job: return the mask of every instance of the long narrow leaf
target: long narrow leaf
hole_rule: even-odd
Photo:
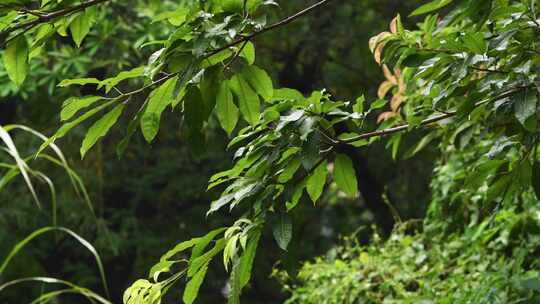
[[[104,288],[107,295],[109,297],[109,293],[108,286],[104,269],[101,259],[98,253],[94,247],[90,243],[80,236],[71,230],[63,227],[45,227],[35,231],[23,240],[16,244],[6,258],[5,258],[3,263],[0,267],[0,275],[2,274],[9,264],[12,259],[30,242],[36,238],[46,233],[54,231],[58,231],[63,232],[72,237],[76,240],[88,250],[94,257],[96,261]],[[2,289],[0,287],[0,292]]]
[[[93,300],[97,301],[102,304],[113,304],[111,302],[92,291],[83,287],[81,287],[68,281],[58,279],[49,277],[31,277],[10,281],[0,286],[0,292],[5,289],[19,284],[30,282],[35,282],[49,284],[57,284],[66,286],[71,287],[71,289],[82,295],[88,299],[93,303],[95,302]]]
[[[55,153],[58,156],[59,162],[55,159],[53,162],[59,165],[65,169],[68,173],[71,182],[76,192],[76,194],[84,200],[94,215],[95,213],[92,205],[87,191],[81,179],[69,165],[63,153],[59,147],[55,143],[51,143],[50,147]],[[7,132],[9,132],[14,129],[19,129],[35,136],[42,140],[43,142],[47,142],[48,138],[43,134],[33,129],[23,125],[13,124],[15,125],[7,125],[4,127]],[[48,159],[52,161],[52,158],[45,157]]]
[[[27,165],[20,156],[16,147],[11,137],[7,131],[0,125],[0,138],[4,143],[15,161],[34,199],[37,205],[42,206],[38,198],[34,187],[30,179],[29,175],[27,171]]]

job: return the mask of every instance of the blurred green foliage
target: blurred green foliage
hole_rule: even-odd
[[[452,214],[467,214],[474,218],[470,224],[466,224],[469,220],[460,219],[459,224],[453,219],[440,217],[432,213],[426,221],[406,221],[396,227],[388,241],[375,234],[370,244],[359,244],[354,237],[342,240],[342,246],[333,249],[324,256],[304,264],[297,277],[291,277],[286,272],[276,270],[274,274],[283,284],[284,290],[292,294],[286,303],[488,303],[537,303],[540,299],[540,268],[538,256],[540,252],[540,210],[534,194],[530,191],[524,195],[524,208],[508,207],[490,214],[483,220],[478,220],[479,215],[477,205],[454,206],[464,201],[450,195],[446,192],[459,184],[455,177],[466,172],[464,160],[460,155],[449,155],[448,161],[436,167],[437,177],[432,184],[434,193],[444,192],[444,196],[435,195],[431,206],[432,210],[443,206],[454,208]],[[471,196],[467,193],[459,193],[461,199]],[[459,208],[466,208],[468,212],[460,213]]]

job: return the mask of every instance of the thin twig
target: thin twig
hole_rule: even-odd
[[[510,72],[500,70],[485,68],[478,67],[474,66],[470,66],[471,69],[479,71],[493,73],[507,74]]]

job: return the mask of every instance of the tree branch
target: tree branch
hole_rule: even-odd
[[[22,29],[26,31],[40,24],[48,22],[57,18],[67,16],[85,9],[92,6],[100,4],[111,0],[89,0],[91,1],[84,2],[77,5],[68,7],[55,11],[47,13],[44,12],[32,11],[32,15],[36,17],[34,20],[16,25],[5,30],[0,33],[0,37],[1,36],[7,35],[15,31]],[[24,13],[29,13],[28,11],[24,11]]]
[[[408,129],[412,126],[409,124],[405,124],[398,126],[394,127],[376,131],[365,133],[354,137],[341,140],[337,140],[342,144],[348,144],[360,140],[368,139],[374,137],[380,137],[400,132]],[[423,120],[418,126],[424,126],[446,119],[456,116],[459,112],[455,111],[442,114]],[[496,97],[491,98],[475,104],[475,108],[485,104],[491,102],[503,99],[511,96],[521,90],[525,89],[525,87],[518,87],[500,95]]]
[[[311,6],[306,8],[299,12],[273,24],[249,35],[240,38],[224,46],[214,50],[204,56],[203,60],[208,58],[222,51],[242,43],[246,43],[252,39],[262,34],[277,28],[288,24],[303,16],[327,3],[333,0],[323,0],[316,3]],[[169,74],[151,83],[144,87],[134,91],[126,93],[115,98],[130,96],[140,93],[145,90],[156,85],[158,85],[175,76],[179,74],[178,71],[177,73]],[[109,1],[107,0],[100,0],[103,1]]]
[[[219,48],[212,51],[208,56],[209,57],[218,53],[224,50],[237,45],[244,42],[249,41],[258,36],[274,29],[288,24],[294,21],[316,9],[326,4],[333,0],[322,0],[300,11],[295,14],[288,17],[278,22],[264,28],[258,31],[246,36],[244,36],[236,40],[229,44]]]

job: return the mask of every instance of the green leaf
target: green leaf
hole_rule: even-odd
[[[28,70],[28,54],[29,56],[28,44],[26,40],[24,35],[19,37],[8,43],[5,51],[3,55],[3,62],[9,77],[17,86],[21,86],[26,78]]]
[[[86,120],[102,110],[110,105],[116,101],[112,100],[108,102],[88,111],[76,119],[63,125],[56,133],[40,146],[36,155],[38,155],[46,148],[52,143],[61,138],[65,136],[70,130]]]
[[[107,134],[112,126],[114,125],[122,113],[125,105],[123,104],[118,104],[113,110],[106,114],[100,119],[94,123],[88,131],[80,149],[81,157],[83,159],[86,153],[99,139]]]
[[[12,138],[8,132],[4,127],[0,126],[0,140],[4,143],[7,152],[12,156],[15,161],[16,165],[16,170],[20,171],[34,200],[39,207],[40,205],[40,201],[38,197],[34,187],[31,181],[29,173],[28,166],[25,161],[20,155],[14,142]],[[10,179],[15,175],[11,174],[3,176],[1,184],[5,184],[6,182],[5,178]]]
[[[239,115],[239,111],[233,101],[233,96],[231,91],[229,87],[228,81],[223,81],[220,86],[217,96],[216,113],[219,121],[223,129],[227,132],[230,137],[238,121]]]
[[[292,179],[294,175],[298,170],[301,166],[302,162],[301,158],[297,157],[291,161],[289,162],[281,174],[279,175],[278,180],[279,183],[285,183]]]
[[[284,151],[279,160],[276,164],[279,164],[289,159],[289,157],[290,157],[300,152],[302,148],[298,147],[291,147]]]
[[[189,128],[193,131],[198,131],[202,129],[205,118],[205,114],[203,102],[200,90],[195,86],[190,86],[187,90],[186,94],[184,98],[184,114],[186,123]]]
[[[286,202],[286,208],[287,212],[288,212],[295,208],[298,204],[303,194],[304,188],[306,188],[306,186],[307,182],[305,178],[302,182],[295,186],[293,194],[290,201]]]
[[[223,227],[214,230],[206,234],[205,236],[198,238],[199,239],[197,243],[194,247],[190,258],[190,263],[194,261],[197,258],[202,255],[202,254],[206,248],[215,237],[226,230],[226,229],[227,228]]]
[[[171,24],[175,26],[179,26],[183,24],[188,16],[189,12],[189,9],[185,7],[181,6],[180,7],[173,11],[168,11],[161,13],[156,16],[152,18],[152,23],[153,23],[164,20],[168,20]]]
[[[128,71],[124,71],[120,72],[117,76],[103,80],[101,83],[106,86],[106,92],[109,92],[110,90],[121,82],[128,79],[140,77],[144,75],[145,67],[146,66],[140,66],[142,67],[137,67],[132,69]]]
[[[71,32],[74,41],[78,48],[86,36],[89,32],[94,21],[94,17],[91,10],[87,10],[83,12],[76,16],[74,20],[70,23],[69,28]]]
[[[235,260],[229,281],[230,287],[230,291],[228,297],[228,304],[240,304],[241,286],[241,284],[239,272],[240,262],[237,260]]]
[[[476,54],[480,54],[481,55],[486,53],[488,48],[486,41],[484,38],[483,32],[476,32],[474,33],[466,33],[463,37],[463,41],[465,42],[465,46],[471,51]]]
[[[385,106],[388,102],[386,99],[379,99],[371,103],[370,107],[369,112],[379,109]]]
[[[439,136],[436,132],[430,132],[429,134],[424,137],[419,141],[405,153],[404,158],[406,159],[412,157],[421,151],[426,147],[434,140]]]
[[[205,70],[203,77],[200,84],[199,83],[199,88],[202,99],[203,117],[202,116],[203,121],[207,121],[211,114],[214,110],[216,106],[217,100],[217,96],[222,82],[221,75],[222,73],[221,68],[216,67]]]
[[[11,25],[12,22],[17,18],[18,14],[19,13],[15,10],[11,10],[10,12],[0,18],[0,31],[2,31]]]
[[[323,161],[313,172],[307,179],[307,191],[314,204],[315,204],[322,194],[324,187],[326,183],[327,173],[327,161]]]
[[[102,97],[98,96],[86,96],[84,97],[73,97],[69,98],[63,103],[62,108],[60,115],[61,121],[66,121],[70,119],[79,111],[90,106],[99,101],[103,99]]]
[[[281,88],[283,89],[275,89],[274,92],[273,96],[273,100],[302,100],[305,98],[304,97],[301,92],[298,91],[293,89],[285,88]]]
[[[79,78],[77,79],[66,79],[61,81],[57,86],[60,87],[67,87],[73,85],[78,85],[95,84],[99,84],[102,82],[101,81],[95,78]]]
[[[420,15],[432,12],[433,11],[437,10],[453,2],[453,0],[435,0],[423,5],[419,7],[410,14],[411,17]]]
[[[334,180],[339,188],[351,197],[356,197],[358,193],[358,185],[356,176],[353,164],[350,158],[343,154],[337,154],[334,164]]]
[[[252,126],[257,124],[259,120],[260,104],[259,98],[255,92],[251,88],[246,81],[241,75],[236,75],[231,78],[229,83],[232,90],[236,96],[238,100],[240,111],[243,115],[246,121]]]
[[[160,261],[166,261],[170,259],[175,256],[175,255],[188,249],[196,245],[202,239],[200,238],[194,238],[190,240],[182,242],[178,244],[172,249],[170,250],[166,253],[160,258]]]
[[[118,158],[121,159],[130,142],[132,137],[140,124],[140,123],[143,113],[142,109],[143,111],[144,105],[131,120],[129,123],[127,127],[126,134],[123,139],[119,142],[116,149],[116,153]]]
[[[533,165],[532,176],[532,185],[536,195],[537,199],[539,199],[540,201],[540,161],[535,161]]]
[[[357,98],[355,103],[353,106],[353,111],[357,113],[362,113],[364,112],[364,108],[365,98],[363,94],[362,96],[361,96]]]
[[[141,129],[144,137],[148,143],[153,141],[158,132],[162,113],[173,100],[173,93],[178,77],[173,77],[164,83],[150,94],[147,107],[141,119]]]
[[[257,231],[253,237],[250,240],[245,250],[240,259],[240,262],[238,272],[240,283],[240,288],[244,287],[249,283],[251,276],[253,263],[255,258],[257,249],[261,235],[261,231]]]
[[[246,59],[247,63],[250,65],[254,64],[256,56],[254,44],[248,41],[246,45],[244,47],[241,53],[240,52],[240,57]]]
[[[220,4],[221,4],[222,9],[226,12],[241,13],[243,10],[243,1],[245,0],[222,0]]]
[[[10,263],[10,262],[26,245],[42,235],[46,234],[50,232],[60,232],[69,236],[75,240],[88,251],[92,254],[95,261],[97,265],[104,289],[108,293],[108,287],[107,280],[103,265],[101,258],[99,254],[92,244],[82,237],[71,230],[63,227],[45,227],[34,231],[30,234],[24,239],[16,244],[9,253],[6,258],[5,257],[2,264],[0,267],[0,275],[2,274]]]
[[[217,241],[216,242],[213,248],[204,254],[192,260],[193,261],[190,260],[188,272],[188,277],[193,277],[199,270],[202,267],[210,262],[214,256],[224,249],[225,245],[225,239],[221,239]]]
[[[208,269],[208,265],[205,265],[197,272],[187,284],[183,294],[183,302],[186,304],[191,304],[194,302],[198,295],[200,287],[202,284],[206,275]]]
[[[281,213],[273,227],[273,235],[277,243],[280,248],[286,251],[290,242],[292,238],[293,228],[291,219],[289,215],[285,213]]]
[[[243,69],[242,74],[243,76],[248,82],[251,86],[264,100],[269,101],[273,96],[274,90],[271,78],[268,75],[265,71],[255,66],[251,65],[252,66],[247,66]]]
[[[537,99],[536,94],[534,90],[526,90],[513,96],[514,102],[514,109],[515,115],[519,122],[527,129],[532,131],[532,127],[534,127],[527,123],[529,118],[536,114],[537,108]]]

